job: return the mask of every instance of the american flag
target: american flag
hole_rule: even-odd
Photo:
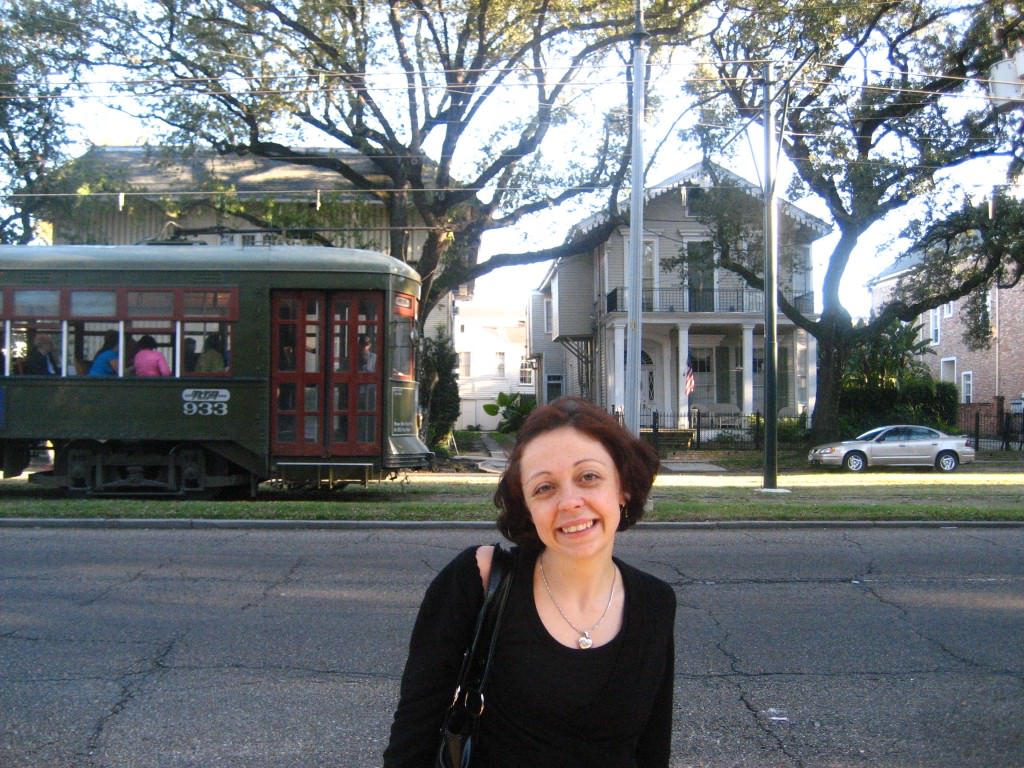
[[[686,371],[685,382],[685,395],[688,397],[695,391],[695,382],[692,367],[688,366]]]

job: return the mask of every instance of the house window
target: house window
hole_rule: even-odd
[[[930,337],[931,345],[935,346],[939,344],[941,339],[940,310],[938,309],[933,309],[929,311],[930,331]]]
[[[949,318],[953,316],[954,302],[951,301],[943,305],[943,317]]]
[[[713,373],[713,350],[709,348],[691,348],[689,355],[689,366],[694,375],[694,390],[690,397],[691,402],[713,401],[715,389]]]
[[[704,348],[692,348],[690,351],[690,366],[695,374],[702,373],[710,374],[712,371],[712,350]]]
[[[550,298],[544,298],[544,333],[551,333],[553,325],[552,322],[552,302]]]
[[[561,397],[563,393],[563,375],[546,375],[545,398],[545,402],[549,403]]]
[[[533,385],[533,369],[531,365],[531,361],[527,358],[522,358],[521,360],[519,376],[519,383],[522,385]]]
[[[648,311],[660,309],[660,303],[658,295],[659,281],[659,263],[656,242],[646,239],[643,243],[642,278],[643,282],[642,293],[642,305],[643,311]]]
[[[961,373],[961,386],[960,390],[961,398],[961,402],[965,404],[969,404],[973,402],[973,371],[965,371]]]
[[[683,186],[683,201],[685,209],[685,215],[689,217],[696,217],[702,213],[701,202],[706,194],[705,190],[701,187],[689,186]]]
[[[940,362],[940,366],[939,370],[940,374],[939,381],[946,382],[955,383],[956,379],[956,357],[952,358],[943,358]]]
[[[459,374],[460,378],[469,378],[471,369],[470,360],[470,352],[466,351],[459,353]]]
[[[505,352],[501,351],[495,352],[496,375],[500,377],[505,376]]]

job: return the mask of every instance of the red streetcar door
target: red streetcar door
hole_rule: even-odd
[[[381,420],[383,351],[381,347],[383,295],[378,293],[354,292],[291,291],[274,293],[272,301],[273,320],[272,381],[272,441],[274,454],[291,456],[318,457],[379,455],[381,450]]]

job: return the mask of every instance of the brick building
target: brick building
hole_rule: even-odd
[[[992,330],[988,348],[972,351],[963,339],[965,325],[961,317],[962,302],[951,302],[932,310],[920,317],[922,339],[929,341],[931,353],[922,357],[936,380],[954,383],[958,390],[962,413],[969,419],[973,412],[1000,414],[1019,409],[1024,398],[1024,282],[1011,289],[989,289],[988,302]],[[915,269],[919,262],[919,255],[910,255],[900,259],[873,279],[869,285],[873,311],[881,306],[894,289],[900,277]]]

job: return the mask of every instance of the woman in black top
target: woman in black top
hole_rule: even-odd
[[[669,765],[672,719],[675,595],[667,584],[612,557],[616,533],[639,521],[659,463],[654,450],[622,429],[613,417],[591,403],[575,398],[564,398],[534,411],[525,423],[495,495],[500,532],[519,546],[512,589],[499,633],[478,739],[474,742],[473,765],[490,768],[655,768]],[[442,716],[451,699],[463,651],[468,643],[490,571],[492,547],[466,549],[444,568],[428,588],[414,628],[398,706],[384,758],[385,768],[428,768],[434,764]]]

